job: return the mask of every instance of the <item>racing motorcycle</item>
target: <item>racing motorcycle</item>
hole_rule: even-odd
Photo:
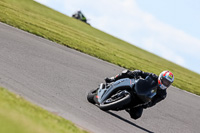
[[[121,110],[127,109],[131,107],[135,107],[144,105],[149,103],[156,94],[157,89],[157,85],[155,81],[153,80],[151,76],[147,76],[145,79],[139,78],[132,78],[134,79],[125,78],[109,83],[101,83],[98,88],[90,91],[87,96],[87,100],[91,103],[97,105],[100,109],[105,111],[112,110],[116,111]]]

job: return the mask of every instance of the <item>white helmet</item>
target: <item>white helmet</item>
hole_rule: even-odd
[[[158,78],[158,83],[160,88],[164,90],[165,89],[166,89],[172,84],[174,80],[174,76],[172,72],[168,71],[164,71],[162,72],[161,72]]]

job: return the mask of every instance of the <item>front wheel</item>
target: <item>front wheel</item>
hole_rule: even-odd
[[[120,91],[115,94],[113,94],[110,98],[106,99],[103,103],[102,102],[99,106],[100,109],[105,111],[110,110],[118,110],[124,106],[130,103],[131,101],[131,95],[128,91],[124,90],[122,91]]]
[[[87,96],[87,99],[90,103],[95,104],[94,98],[97,94],[97,90],[99,89],[94,89],[90,91]]]

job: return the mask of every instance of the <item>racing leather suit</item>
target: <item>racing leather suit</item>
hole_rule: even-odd
[[[151,102],[146,105],[141,106],[137,107],[130,107],[129,109],[125,110],[130,114],[131,118],[136,119],[140,118],[142,114],[144,108],[145,110],[146,108],[154,106],[155,104],[161,101],[166,98],[167,94],[166,89],[164,90],[160,89],[159,85],[157,88],[157,93],[153,98]],[[130,70],[125,70],[120,74],[116,75],[115,77],[107,78],[104,80],[108,83],[109,82],[113,82],[120,79],[125,78],[136,78],[141,77],[145,79],[147,76],[151,75],[151,76],[156,83],[158,83],[158,76],[152,73],[144,72],[140,70],[128,71]]]

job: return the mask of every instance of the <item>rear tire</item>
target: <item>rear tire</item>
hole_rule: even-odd
[[[97,93],[96,94],[97,90],[98,89],[94,89],[90,91],[87,96],[87,99],[90,103],[95,104],[95,102],[94,97],[95,97]]]

